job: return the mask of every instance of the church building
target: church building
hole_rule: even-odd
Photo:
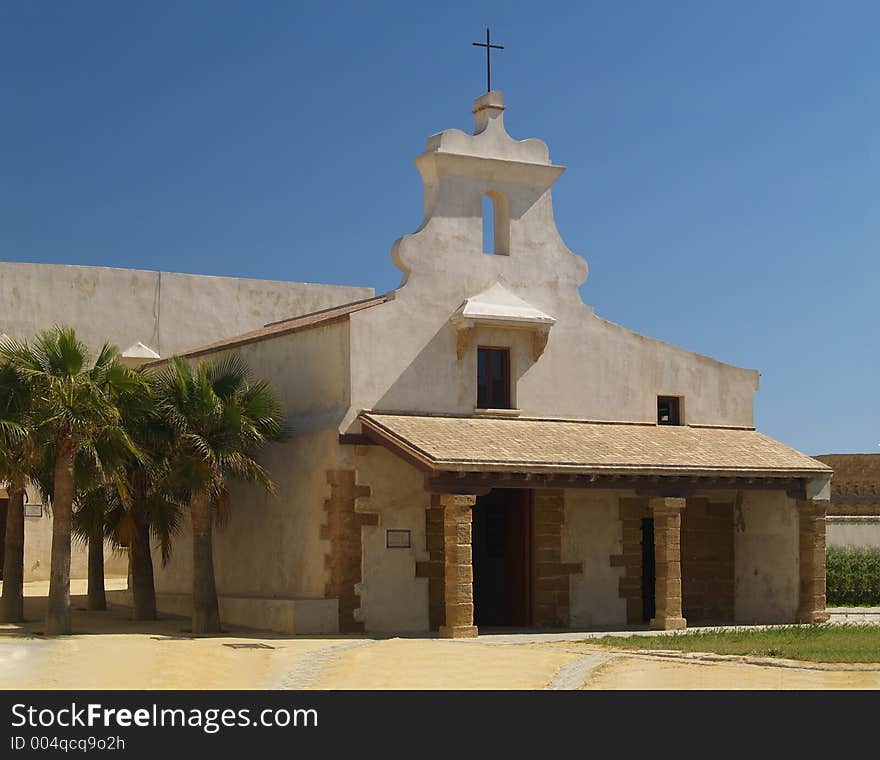
[[[214,359],[238,351],[259,377],[270,378],[282,400],[294,435],[288,442],[267,447],[261,460],[278,486],[274,496],[248,485],[233,488],[229,521],[215,532],[215,566],[223,620],[288,633],[435,631],[446,637],[467,637],[498,627],[575,629],[635,625],[671,630],[704,623],[784,623],[825,620],[825,518],[832,470],[827,466],[754,430],[754,406],[760,374],[652,339],[600,318],[582,300],[578,287],[587,279],[587,262],[567,248],[554,223],[551,190],[565,168],[551,161],[544,141],[512,139],[505,130],[503,94],[493,90],[474,101],[474,134],[452,129],[433,135],[415,162],[424,184],[424,221],[392,246],[392,259],[402,273],[402,284],[391,292],[268,323],[262,328],[182,352],[189,360]],[[191,588],[190,552],[179,550],[165,568],[156,560],[159,609],[187,615]],[[493,243],[484,251],[484,223],[493,230]],[[492,217],[483,221],[486,198],[491,203]]]

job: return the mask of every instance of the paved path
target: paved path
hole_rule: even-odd
[[[843,624],[848,623],[852,623],[880,625],[880,607],[838,607],[827,609],[830,614],[830,622]]]
[[[352,649],[370,645],[374,643],[374,639],[356,639],[335,643],[312,650],[303,655],[295,668],[289,671],[279,688],[287,690],[313,689],[318,688],[329,666],[336,662],[342,653]]]
[[[584,688],[586,684],[593,676],[598,669],[608,664],[619,656],[611,653],[593,651],[562,667],[555,673],[551,681],[545,686],[545,690],[578,690]]]

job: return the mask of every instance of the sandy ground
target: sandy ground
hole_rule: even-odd
[[[234,628],[217,637],[191,637],[186,631],[189,620],[170,618],[148,623],[131,622],[129,610],[116,606],[105,612],[86,612],[83,581],[72,582],[73,636],[46,639],[42,634],[47,583],[26,584],[26,616],[29,622],[20,626],[0,625],[0,688],[9,689],[310,689],[880,689],[880,664],[870,671],[792,663],[792,667],[764,666],[735,661],[713,662],[666,658],[610,650],[545,634],[483,636],[476,640],[452,641],[433,638],[289,637]],[[125,579],[107,579],[107,589],[125,588]]]
[[[85,612],[85,582],[74,580],[71,587],[74,635],[48,639],[41,636],[48,582],[26,584],[25,616],[29,622],[21,626],[0,625],[0,689],[254,689],[278,688],[303,655],[327,646],[328,640],[304,638],[287,639],[236,628],[219,637],[192,638],[185,632],[189,620],[174,618],[145,623],[130,621],[130,610],[114,607],[105,612]],[[126,579],[107,579],[107,590],[125,588]],[[262,644],[270,648],[248,649],[232,648],[226,644]]]

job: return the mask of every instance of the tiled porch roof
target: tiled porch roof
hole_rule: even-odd
[[[709,475],[713,476],[806,478],[830,476],[832,471],[828,466],[754,430],[716,427],[660,426],[652,424],[596,422],[572,420],[521,418],[465,417],[366,412],[359,416],[366,434],[383,439],[386,444],[431,470],[648,475]]]

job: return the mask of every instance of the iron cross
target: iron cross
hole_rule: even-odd
[[[491,50],[494,49],[503,50],[505,46],[491,44],[490,39],[490,32],[489,28],[486,28],[486,43],[481,43],[473,42],[472,46],[484,47],[486,51],[487,79],[487,92],[491,91]]]

